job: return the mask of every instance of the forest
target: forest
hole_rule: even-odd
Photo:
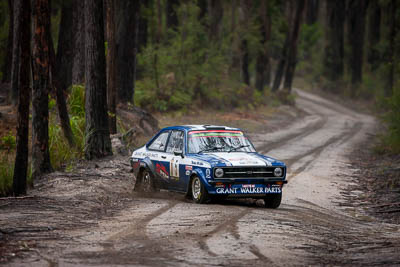
[[[370,110],[382,120],[382,133],[379,151],[383,153],[400,154],[400,60],[400,2],[393,0],[189,0],[0,0],[0,53],[1,105],[10,105],[17,118],[16,125],[9,129],[0,125],[0,195],[24,195],[32,181],[47,173],[63,168],[69,168],[78,158],[90,160],[112,155],[110,135],[124,131],[117,108],[137,107],[148,113],[173,112],[186,112],[204,108],[219,110],[241,109],[254,110],[259,106],[294,105],[296,96],[291,92],[294,87],[320,91],[346,99],[368,102]]]

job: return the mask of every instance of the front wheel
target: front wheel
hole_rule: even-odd
[[[270,208],[275,209],[279,207],[281,203],[282,197],[282,193],[277,193],[279,194],[270,194],[266,195],[264,199],[265,205],[266,208]]]
[[[209,196],[208,192],[205,188],[199,177],[195,176],[192,180],[191,187],[192,198],[195,203],[197,203],[201,204],[205,203],[209,200]]]

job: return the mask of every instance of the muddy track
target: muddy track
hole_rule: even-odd
[[[337,104],[308,93],[297,91],[297,106],[306,112],[305,117],[275,132],[267,134],[259,133],[251,134],[259,151],[285,161],[288,166],[288,185],[283,189],[283,204],[276,210],[264,209],[262,200],[227,200],[219,204],[197,205],[177,194],[165,192],[150,196],[134,195],[124,200],[122,208],[98,220],[86,220],[90,227],[59,232],[66,238],[57,238],[53,241],[45,241],[36,250],[40,253],[27,253],[28,257],[15,259],[10,265],[21,266],[34,262],[38,266],[90,266],[113,265],[165,266],[280,266],[329,265],[352,266],[395,265],[400,263],[400,226],[381,223],[358,209],[341,205],[346,201],[342,194],[358,194],[348,190],[349,179],[356,170],[349,169],[348,155],[355,145],[364,140],[366,135],[374,131],[375,123],[373,118],[352,111]]]

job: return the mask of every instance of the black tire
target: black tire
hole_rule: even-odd
[[[205,189],[204,185],[198,176],[194,176],[191,181],[191,194],[192,198],[195,203],[203,204],[209,201],[210,198],[209,195],[208,191]]]
[[[145,169],[138,175],[138,176],[135,187],[135,191],[137,191],[149,193],[157,191],[155,189],[155,187],[154,178],[152,174],[149,170]]]
[[[274,193],[270,194],[267,194],[264,199],[265,207],[268,208],[275,209],[279,207],[281,203],[282,197],[282,193]]]

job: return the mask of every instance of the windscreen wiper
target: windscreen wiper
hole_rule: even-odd
[[[249,145],[241,145],[237,147],[233,147],[227,152],[229,153],[238,149],[246,147],[249,147]]]
[[[215,151],[222,148],[223,147],[218,147],[214,146],[216,147],[207,148],[199,151],[198,153],[208,152],[209,151]]]

